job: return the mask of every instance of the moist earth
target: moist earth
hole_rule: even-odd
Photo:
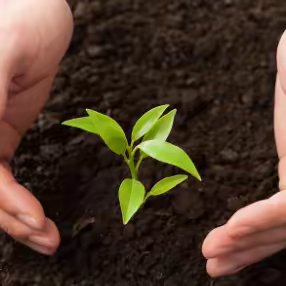
[[[274,286],[286,285],[286,253],[282,252],[246,269],[237,275],[213,280],[205,272],[205,261],[200,251],[203,239],[211,229],[224,223],[235,211],[248,204],[268,197],[278,191],[277,161],[273,131],[273,94],[276,72],[275,54],[279,39],[286,26],[286,0],[101,0],[85,1],[71,2],[76,24],[73,39],[55,82],[51,98],[35,124],[23,139],[12,163],[16,178],[34,193],[42,203],[48,216],[55,220],[61,232],[62,242],[57,254],[51,257],[44,257],[20,245],[2,233],[0,237],[0,284],[4,286],[196,286]],[[192,178],[166,195],[150,199],[126,227],[122,223],[117,191],[122,180],[128,176],[128,171],[121,158],[110,152],[97,136],[59,125],[64,120],[85,115],[85,108],[90,108],[114,117],[129,135],[137,118],[151,107],[167,103],[179,110],[169,141],[183,148],[194,161],[203,179],[202,184]],[[148,189],[163,177],[180,173],[179,169],[148,159],[143,163],[140,178]]]

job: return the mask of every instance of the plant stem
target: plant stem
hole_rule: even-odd
[[[135,168],[137,175],[139,170],[140,165],[142,162],[144,158],[144,156],[140,155],[140,157],[136,165],[136,168]]]
[[[133,150],[134,142],[133,140],[130,145],[130,150],[132,151]]]
[[[131,154],[129,162],[129,166],[131,173],[133,179],[137,180],[137,174],[134,163],[134,156],[132,155]]]
[[[133,179],[137,180],[137,173],[135,168],[134,159],[134,155],[135,155],[132,151],[132,146],[128,147],[127,149],[129,157],[129,158],[128,160],[125,154],[123,156],[125,161],[128,165],[131,172],[132,178]]]
[[[121,154],[123,155],[124,160],[127,164],[128,165],[129,165],[129,161],[125,153]]]

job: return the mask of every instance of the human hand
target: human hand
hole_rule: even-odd
[[[22,186],[17,183],[13,177],[8,164],[22,136],[31,125],[39,113],[47,98],[59,63],[67,48],[71,37],[73,24],[71,12],[65,0],[0,0],[0,126],[0,227],[18,241],[43,254],[53,254],[58,247],[60,239],[58,231],[54,223],[46,217],[40,204],[32,194]]]
[[[281,191],[270,198],[262,201],[257,202],[242,209],[235,213],[231,219],[224,225],[213,230],[206,238],[203,245],[203,254],[208,259],[207,264],[207,270],[210,275],[214,277],[236,273],[247,266],[257,262],[285,248],[286,246],[286,123],[286,31],[281,39],[278,49],[277,56],[278,74],[276,83],[275,98],[275,121],[274,119],[276,143],[279,159],[279,187]]]

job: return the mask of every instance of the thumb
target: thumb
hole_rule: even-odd
[[[280,159],[279,166],[279,177],[280,181],[279,185],[281,190],[286,190],[286,123],[285,125],[286,117],[286,32],[284,32],[279,44],[277,52],[277,62],[278,74],[276,82],[275,95],[274,119],[275,135],[277,150]]]

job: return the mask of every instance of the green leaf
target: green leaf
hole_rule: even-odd
[[[119,196],[120,204],[122,215],[124,225],[127,224],[132,217],[137,211],[140,207],[144,201],[145,191],[145,189],[142,183],[134,179],[125,179],[120,186],[119,191]]]
[[[176,113],[177,111],[178,110],[174,109],[164,116],[158,120],[150,130],[148,133],[146,133],[143,139],[143,143],[145,141],[156,139],[164,141],[167,139],[171,131]],[[148,156],[145,153],[141,151],[141,156],[144,158]]]
[[[186,180],[189,177],[186,175],[177,175],[169,177],[163,179],[154,185],[150,192],[147,194],[146,199],[151,196],[157,196],[165,193],[179,184]]]
[[[83,118],[79,118],[68,120],[61,123],[64,125],[69,126],[81,129],[88,132],[94,133],[98,134],[97,133],[96,129],[93,123],[91,118],[89,117],[81,117]]]
[[[132,141],[134,142],[146,134],[153,126],[163,113],[165,110],[169,105],[167,104],[165,105],[159,106],[150,110],[143,115],[136,123],[133,129],[132,134]]]
[[[186,153],[180,148],[170,143],[159,140],[150,140],[142,143],[136,147],[141,150],[149,156],[159,161],[176,166],[190,173],[199,180],[202,180],[195,166],[192,161]]]
[[[164,116],[158,120],[146,135],[144,136],[143,141],[153,140],[156,139],[164,141],[167,139],[171,131],[176,113],[176,111],[178,110],[174,109]]]
[[[88,109],[86,110],[92,120],[97,133],[103,140],[109,148],[110,150],[119,155],[125,153],[126,150],[128,145],[126,137],[124,132],[118,123],[114,120],[108,116],[92,110]]]

